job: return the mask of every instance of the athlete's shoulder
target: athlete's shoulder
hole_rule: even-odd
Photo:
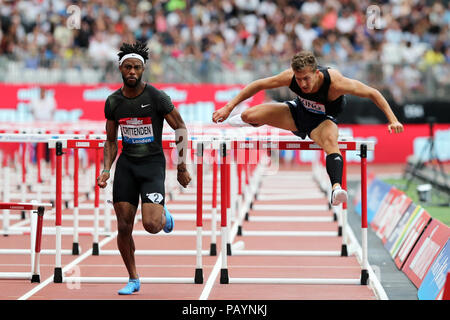
[[[158,94],[161,92],[163,91],[159,89],[152,85],[148,83],[146,83],[145,91],[149,93]]]
[[[343,77],[342,73],[338,70],[334,68],[328,67],[326,67],[326,68],[328,72],[333,79],[333,77],[336,78]]]
[[[283,71],[282,71],[278,74],[275,76],[277,77],[284,80],[293,78],[294,76],[294,71],[290,68]]]
[[[341,72],[336,69],[331,69],[329,70],[330,78],[330,89],[334,95],[338,96],[346,94],[353,88],[354,88],[356,81],[353,79],[344,76]]]
[[[268,89],[286,86],[289,86],[293,78],[294,74],[292,70],[293,69],[287,69],[273,76],[266,78],[260,79],[264,89]]]
[[[108,97],[109,99],[109,97],[120,96],[122,95],[121,90],[121,88],[119,88],[117,89],[111,93]]]
[[[117,99],[122,97],[121,90],[121,88],[120,88],[116,90],[107,96],[106,101],[110,103],[111,103],[111,101],[117,100]]]
[[[335,83],[339,82],[339,81],[343,80],[344,77],[340,71],[336,69],[332,68],[328,68],[328,72],[330,76],[330,80],[332,84]]]

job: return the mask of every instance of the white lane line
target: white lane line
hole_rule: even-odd
[[[201,294],[199,298],[199,300],[207,300],[217,277],[221,268],[222,262],[222,255],[219,251],[218,256],[218,258],[209,277]],[[230,239],[229,243],[231,243],[232,244],[237,233],[238,228],[238,224],[239,223],[235,222],[232,227],[230,231]],[[226,248],[222,248],[222,250],[226,250]]]
[[[209,277],[201,294],[199,298],[199,300],[207,300],[214,284],[215,280],[217,277],[219,273],[222,262],[221,254],[219,252],[219,256]]]
[[[389,300],[389,299],[384,289],[372,268],[370,264],[368,264],[369,284],[372,288],[375,294],[379,300]],[[350,243],[356,247],[353,251],[356,255],[359,263],[362,264],[362,249],[356,238],[355,234],[353,232],[352,228],[348,225],[347,233],[350,240]]]

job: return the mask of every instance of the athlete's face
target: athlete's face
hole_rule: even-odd
[[[140,83],[144,69],[144,67],[142,63],[139,59],[133,58],[129,58],[124,61],[120,67],[119,65],[119,70],[121,71],[122,77],[124,83],[127,87],[134,88]]]
[[[294,71],[295,78],[297,83],[301,89],[304,93],[311,93],[314,89],[319,80],[319,71],[317,68],[314,72],[309,66],[299,71]]]

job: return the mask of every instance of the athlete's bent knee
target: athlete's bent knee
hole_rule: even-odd
[[[328,150],[333,150],[329,152],[336,152],[335,149],[338,149],[337,137],[336,137],[333,135],[327,135],[322,139],[323,149],[327,151]]]
[[[248,109],[241,113],[241,117],[244,122],[247,123],[252,124],[256,124],[256,120],[254,115],[252,114],[255,113]]]
[[[162,229],[160,224],[159,224],[155,221],[148,221],[143,223],[144,229],[148,232],[152,234],[154,234],[158,233]]]

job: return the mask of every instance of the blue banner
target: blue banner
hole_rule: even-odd
[[[418,291],[418,296],[419,300],[435,300],[440,297],[443,293],[445,283],[447,274],[450,270],[448,262],[450,255],[450,241],[448,240],[432,264],[427,273]]]
[[[369,224],[377,212],[382,202],[385,197],[389,192],[391,190],[392,186],[382,181],[375,178],[372,182],[368,187],[367,192],[367,220]],[[361,216],[361,201],[360,199],[354,210]]]

